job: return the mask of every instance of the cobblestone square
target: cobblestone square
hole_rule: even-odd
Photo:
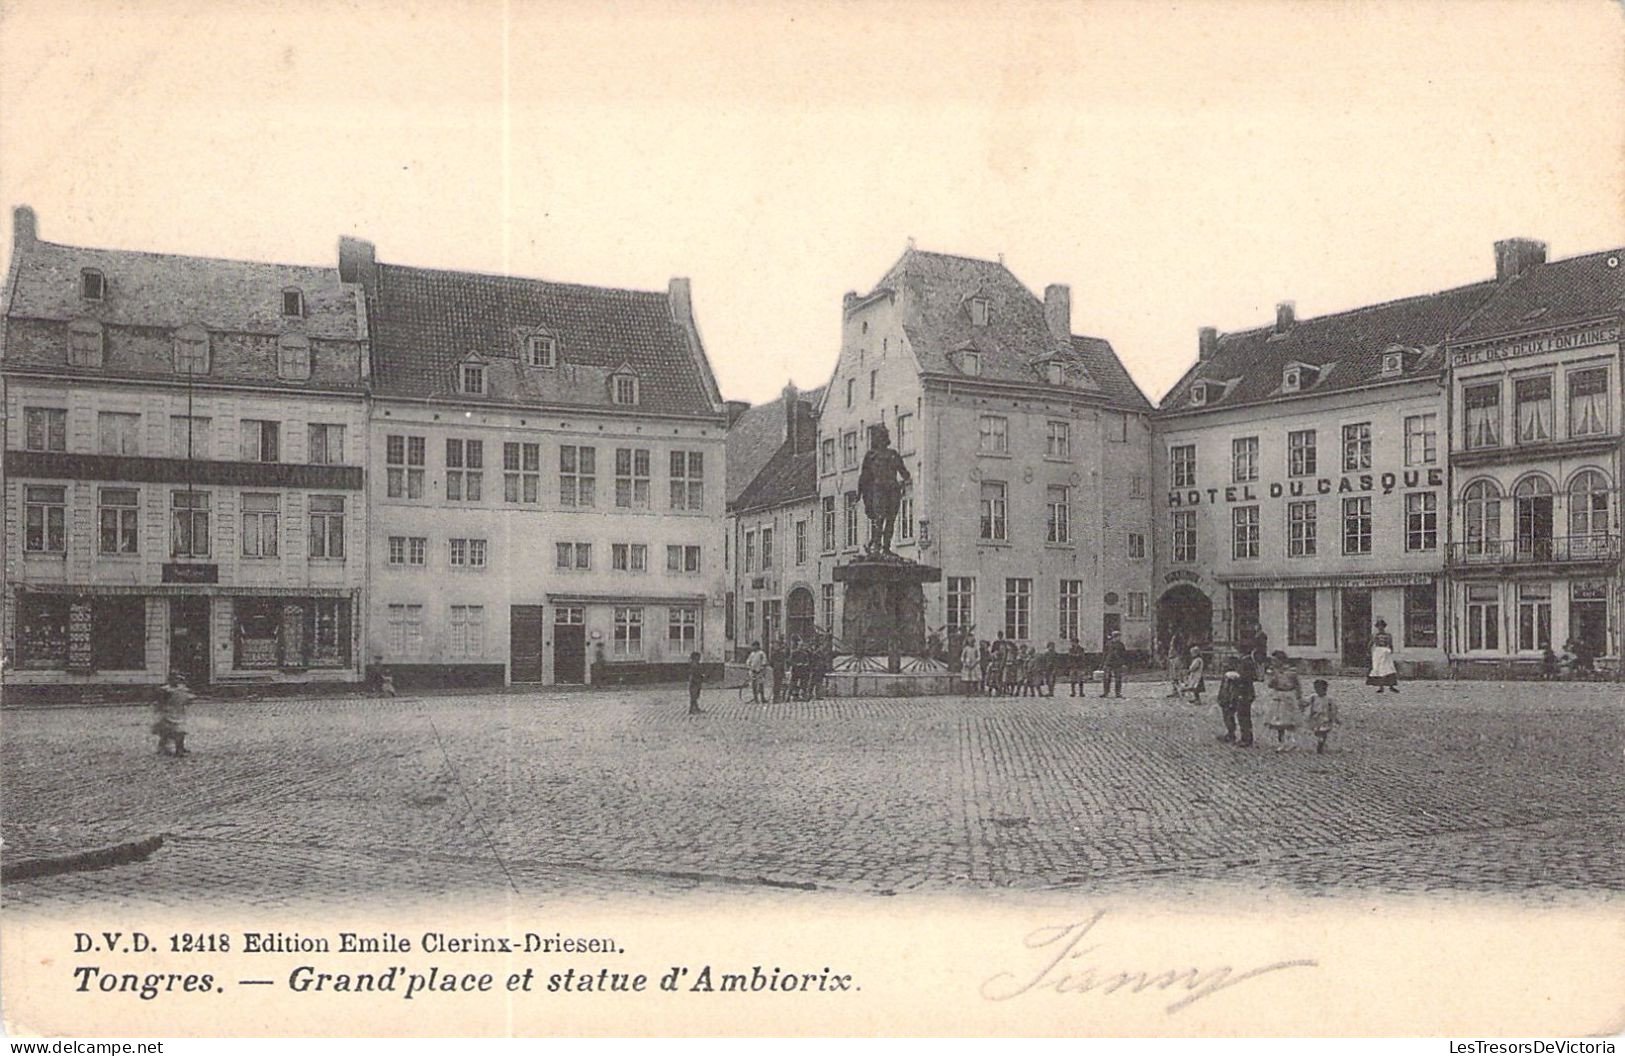
[[[704,716],[687,717],[681,689],[205,704],[195,706],[187,760],[156,756],[148,711],[137,707],[15,709],[3,713],[3,833],[8,867],[163,836],[163,845],[142,861],[8,881],[3,894],[9,912],[109,901],[156,909],[202,904],[368,906],[489,894],[540,900],[756,891],[790,899],[812,889],[863,895],[1068,890],[1180,895],[1233,886],[1301,894],[1463,892],[1543,901],[1611,897],[1625,889],[1619,686],[1604,684],[1412,682],[1397,699],[1342,679],[1333,684],[1345,717],[1323,756],[1301,737],[1296,752],[1245,751],[1217,744],[1218,710],[1167,700],[1159,683],[1130,683],[1127,698],[986,699],[840,700],[754,706],[730,688],[707,691]]]

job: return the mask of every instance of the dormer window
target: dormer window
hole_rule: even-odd
[[[557,339],[551,335],[541,334],[528,335],[525,341],[526,362],[530,367],[552,368],[557,366]]]
[[[101,301],[105,298],[106,282],[103,274],[99,269],[87,268],[81,271],[81,292],[83,299],[91,301]]]
[[[283,334],[278,341],[278,373],[280,378],[287,380],[300,380],[309,379],[311,372],[311,352],[309,340],[302,334]]]
[[[282,304],[281,313],[284,317],[299,318],[304,317],[304,298],[301,290],[289,287],[282,290]]]
[[[1381,373],[1383,377],[1395,377],[1400,375],[1404,372],[1405,362],[1404,352],[1398,351],[1384,353],[1382,364]]]
[[[639,387],[637,377],[629,373],[619,372],[611,376],[611,399],[613,403],[621,405],[635,405],[639,403]]]
[[[1061,385],[1065,380],[1065,373],[1063,365],[1059,361],[1053,360],[1046,364],[1045,371],[1046,377],[1049,383],[1053,385]]]
[[[174,369],[176,373],[186,375],[208,374],[210,369],[210,344],[208,332],[201,327],[194,324],[179,329],[174,336]]]
[[[975,351],[965,351],[960,354],[960,368],[963,373],[970,376],[979,376],[981,372],[981,355]]]
[[[1202,406],[1206,404],[1208,397],[1208,386],[1203,382],[1199,382],[1192,386],[1190,393],[1190,404],[1193,406]]]
[[[986,298],[976,297],[969,300],[969,309],[972,322],[974,326],[982,327],[988,324],[990,309],[990,303]]]
[[[1288,367],[1284,372],[1281,387],[1284,393],[1295,393],[1301,390],[1302,374],[1300,367]]]
[[[486,369],[483,364],[473,363],[463,363],[459,371],[459,388],[462,393],[470,395],[484,395],[486,391]]]
[[[101,368],[103,364],[103,331],[99,322],[86,319],[76,319],[69,323],[69,350],[68,361],[70,366],[94,368]]]

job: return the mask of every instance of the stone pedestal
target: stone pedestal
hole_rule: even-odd
[[[844,585],[842,629],[841,637],[848,652],[857,656],[887,657],[887,671],[894,674],[902,672],[902,655],[921,656],[925,652],[926,632],[922,584],[941,581],[941,569],[893,557],[877,559],[863,558],[835,567],[832,578]]]

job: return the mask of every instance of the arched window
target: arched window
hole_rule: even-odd
[[[1468,486],[1463,493],[1466,548],[1469,556],[1495,556],[1499,552],[1501,492],[1495,482],[1488,480],[1480,480]]]
[[[1590,556],[1582,553],[1591,543],[1605,541],[1610,528],[1609,487],[1607,478],[1597,469],[1585,469],[1574,475],[1569,484],[1569,533],[1571,537],[1571,548],[1580,548],[1574,556]]]

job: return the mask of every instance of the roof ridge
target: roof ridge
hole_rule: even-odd
[[[495,279],[612,293],[623,293],[664,299],[669,297],[669,290],[650,290],[627,287],[606,286],[479,270],[428,267],[416,265],[379,262],[380,271],[387,269],[428,273],[436,275]]]
[[[1500,280],[1484,279],[1479,281],[1425,293],[1393,298],[1389,300],[1326,313],[1321,315],[1297,318],[1294,322],[1293,329],[1303,325],[1414,303],[1466,292],[1479,287],[1496,287]],[[1248,336],[1274,331],[1276,324],[1267,323],[1241,330],[1219,332],[1219,338]]]
[[[337,275],[339,270],[337,264],[305,264],[244,258],[168,252],[161,251],[84,245],[57,242],[44,239],[35,239],[34,244],[65,250],[112,254],[169,260],[248,265],[266,267],[300,269],[331,272]]]

